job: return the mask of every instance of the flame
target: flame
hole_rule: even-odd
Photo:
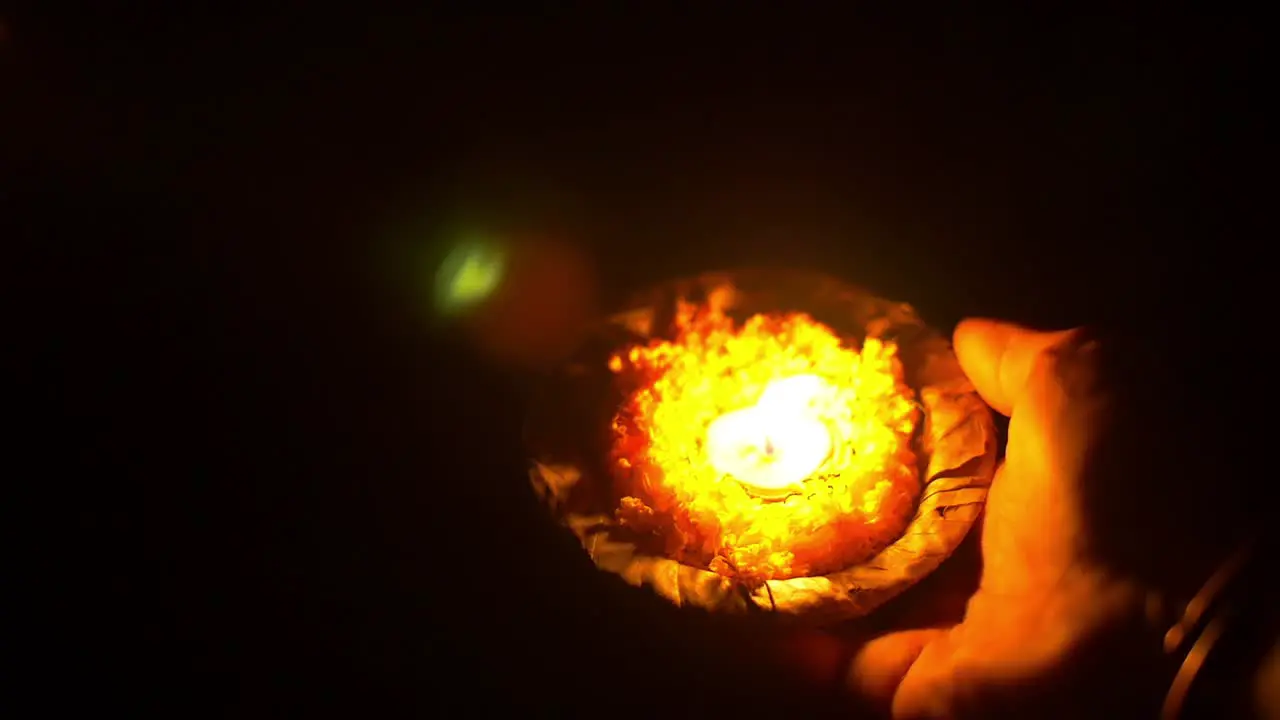
[[[746,485],[749,491],[758,496],[784,495],[804,490],[800,483],[814,473],[828,457],[832,448],[832,437],[814,403],[825,392],[825,381],[815,375],[799,375],[769,382],[756,405],[724,414],[712,421],[707,429],[706,452],[715,470]]]
[[[610,366],[632,389],[614,420],[612,462],[625,490],[618,509],[619,520],[634,529],[664,538],[667,554],[754,585],[769,580],[820,574],[858,564],[892,541],[908,521],[920,486],[910,441],[918,416],[912,393],[904,382],[895,344],[868,337],[857,350],[846,345],[835,332],[804,314],[755,315],[738,327],[715,299],[706,305],[679,303],[675,338],[632,347],[610,357]],[[758,455],[741,458],[743,447],[762,445],[777,456],[774,463]],[[786,496],[782,499],[759,497],[761,489]]]

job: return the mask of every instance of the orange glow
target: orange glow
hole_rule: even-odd
[[[857,350],[825,326],[802,314],[755,315],[739,326],[720,309],[722,297],[706,305],[679,304],[676,338],[629,348],[611,357],[610,365],[631,391],[614,420],[612,463],[623,488],[618,510],[619,521],[633,529],[663,538],[667,555],[755,585],[768,580],[823,574],[863,562],[898,537],[912,514],[920,483],[910,442],[917,419],[917,409],[892,343],[868,337]]]

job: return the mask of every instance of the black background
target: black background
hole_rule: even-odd
[[[480,361],[429,325],[402,283],[420,246],[430,255],[462,224],[559,235],[589,247],[610,302],[647,283],[718,267],[762,264],[816,267],[911,303],[944,330],[966,315],[990,315],[1048,327],[1105,322],[1168,352],[1180,369],[1228,360],[1186,348],[1260,336],[1245,315],[1261,285],[1243,279],[1265,267],[1258,28],[1245,18],[1142,15],[975,17],[725,8],[680,11],[424,10],[406,14],[308,8],[210,13],[143,5],[5,18],[4,73],[16,102],[5,112],[6,193],[22,245],[26,324],[41,332],[27,376],[42,408],[28,427],[62,440],[42,447],[60,527],[88,531],[52,573],[78,589],[61,610],[77,641],[52,664],[91,670],[93,693],[239,717],[439,709],[465,714],[500,708],[677,712],[685,696],[759,711],[772,688],[735,683],[737,670],[682,617],[603,578],[539,513],[526,486],[518,433],[525,379]]]

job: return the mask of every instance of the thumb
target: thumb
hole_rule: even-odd
[[[895,695],[901,683],[924,649],[945,636],[946,631],[942,629],[919,629],[894,632],[871,640],[860,648],[849,668],[846,683],[856,696],[866,699],[876,707],[888,711],[893,704]]]
[[[1075,331],[1040,332],[1013,324],[989,319],[969,319],[961,322],[955,331],[953,344],[961,367],[985,401],[993,408],[1004,415],[1009,415],[1042,354],[1071,335]]]

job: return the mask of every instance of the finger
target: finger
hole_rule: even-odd
[[[986,319],[970,319],[961,322],[955,331],[954,346],[961,367],[985,401],[998,412],[1008,415],[1022,394],[1037,360],[1043,352],[1065,339],[1074,331],[1040,332],[1009,323]]]
[[[894,718],[917,720],[954,716],[954,697],[956,689],[956,652],[951,633],[944,633],[931,639],[917,654],[894,693],[891,704],[891,713]]]
[[[858,697],[868,700],[876,707],[887,712],[892,706],[895,694],[900,684],[925,647],[946,633],[942,629],[922,629],[896,632],[874,639],[862,647],[855,656],[846,679],[848,685]]]

